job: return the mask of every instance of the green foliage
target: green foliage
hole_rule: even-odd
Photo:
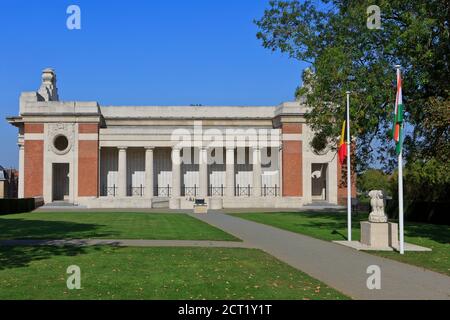
[[[405,186],[407,195],[411,196],[412,200],[416,200],[431,201],[429,202],[446,200],[448,201],[450,193],[450,167],[449,162],[443,162],[433,159],[432,160],[425,162],[418,161],[410,163],[405,173]]]
[[[448,223],[450,219],[443,216],[448,214],[447,210],[440,210],[436,212],[435,208],[448,208],[450,192],[450,176],[448,173],[450,169],[450,165],[448,161],[441,161],[435,158],[428,161],[418,161],[410,162],[404,170],[404,176],[403,180],[404,190],[404,206],[407,217],[417,221],[421,221],[441,223]],[[398,172],[395,172],[390,182],[390,189],[393,195],[392,203],[387,208],[390,215],[397,216],[398,200]],[[420,207],[420,212],[415,210]]]
[[[259,28],[257,36],[262,42],[264,47],[286,53],[293,58],[309,62],[312,66],[303,73],[303,87],[296,90],[296,94],[303,97],[311,110],[307,117],[310,126],[318,133],[336,141],[345,112],[345,91],[351,90],[351,115],[352,135],[358,137],[355,164],[358,171],[364,171],[375,158],[390,171],[397,163],[393,151],[394,145],[390,137],[393,106],[395,99],[395,64],[401,64],[403,72],[403,96],[409,133],[404,145],[407,160],[429,159],[430,155],[439,159],[449,160],[449,95],[450,87],[449,54],[450,50],[449,23],[450,11],[447,0],[410,0],[381,0],[376,2],[381,11],[381,29],[367,29],[367,10],[373,1],[324,0],[322,2],[291,0],[287,1],[271,1],[270,6],[256,23]]]
[[[389,193],[390,188],[389,177],[383,171],[374,169],[369,169],[362,173],[357,176],[357,186],[359,191],[364,193],[368,192],[372,190],[384,190]]]
[[[409,163],[408,167],[404,169],[403,177],[404,193],[404,197],[406,202],[410,203],[415,200],[420,201],[426,201],[430,202],[437,201],[448,201],[450,186],[450,178],[448,174],[450,167],[448,162],[441,162],[433,159],[427,162],[422,162],[418,161]],[[396,199],[398,194],[398,172],[395,171],[390,182],[390,188]]]

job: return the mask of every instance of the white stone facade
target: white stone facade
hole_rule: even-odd
[[[9,122],[19,128],[19,194],[26,197],[43,196],[45,202],[65,201],[94,208],[137,208],[168,207],[176,209],[192,208],[195,198],[205,199],[209,208],[295,208],[318,201],[338,204],[338,162],[334,151],[327,151],[320,155],[311,150],[310,144],[313,134],[303,119],[307,108],[300,102],[289,102],[274,106],[102,106],[95,102],[59,102],[56,84],[56,77],[51,69],[45,69],[43,77],[44,81],[39,92],[26,92],[21,94],[19,116],[7,118]]]

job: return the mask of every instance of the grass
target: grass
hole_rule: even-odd
[[[369,253],[411,264],[445,274],[450,275],[450,226],[405,222],[405,241],[411,243],[431,248],[433,252],[405,252],[404,256],[396,252],[367,251]],[[287,230],[320,239],[329,241],[336,240],[346,240],[347,230],[346,220],[347,218],[346,213],[338,212],[325,213],[311,212],[282,212],[278,213],[257,213],[231,214],[238,217]],[[359,224],[360,220],[367,220],[368,214],[361,214],[353,217],[352,224],[352,239],[360,239]]]
[[[219,248],[123,248],[102,246],[100,247],[0,247],[0,299],[348,299],[344,295],[318,281],[257,249]],[[68,290],[66,284],[67,279],[66,268],[71,265],[78,265],[81,270],[81,290]]]
[[[87,212],[35,212],[0,216],[0,239],[85,239],[92,238],[115,239],[149,239],[172,240],[240,240],[218,229],[185,214],[130,213]]]

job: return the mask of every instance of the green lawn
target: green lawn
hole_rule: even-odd
[[[259,250],[253,249],[191,248],[123,248],[102,246],[94,247],[0,247],[0,299],[228,299],[347,299],[347,297],[322,283]],[[81,290],[68,290],[66,286],[67,275],[66,270],[69,265],[78,265],[81,269]]]
[[[0,216],[0,239],[72,239],[76,238],[131,239],[192,240],[238,240],[233,236],[226,233],[221,230],[200,221],[185,214],[133,213],[83,212],[35,212],[31,213],[17,214]]]
[[[431,248],[433,252],[405,252],[404,256],[396,252],[379,252],[367,251],[370,253],[419,266],[445,274],[450,275],[450,226],[425,224],[405,222],[405,241],[415,244]],[[325,213],[309,212],[281,212],[279,213],[254,213],[232,214],[235,216],[257,222],[274,226],[279,228],[325,240],[346,240],[347,230],[347,226],[346,221],[347,217],[346,213],[338,212]],[[353,218],[352,229],[352,238],[360,240],[359,225],[359,221],[363,220],[367,220],[368,214],[361,214]]]

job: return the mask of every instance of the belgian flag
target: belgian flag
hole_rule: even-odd
[[[344,162],[347,156],[348,156],[347,151],[347,125],[346,121],[347,117],[347,113],[343,122],[342,127],[341,135],[339,143],[338,154],[341,165],[343,165]]]

